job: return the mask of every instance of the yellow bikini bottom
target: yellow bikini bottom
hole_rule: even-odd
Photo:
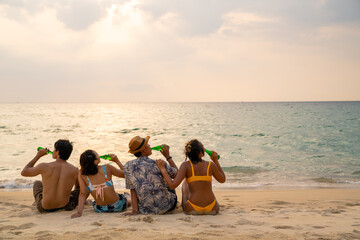
[[[200,212],[208,212],[212,211],[212,210],[216,203],[216,201],[215,199],[212,203],[205,207],[200,207],[190,202],[190,200],[188,200],[188,203],[192,206],[195,211]]]

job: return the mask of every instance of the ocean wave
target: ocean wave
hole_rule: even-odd
[[[0,189],[17,189],[28,188],[32,188],[34,180],[18,179],[20,178],[13,180],[0,180]]]
[[[322,180],[315,182],[296,182],[270,181],[245,181],[242,178],[241,181],[233,179],[230,177],[225,183],[221,184],[215,181],[213,183],[213,187],[216,189],[231,188],[252,189],[273,188],[271,189],[292,188],[299,188],[328,187],[335,188],[333,187],[350,188],[360,188],[360,181],[351,181],[337,182],[330,180],[324,180],[328,178],[322,178]],[[0,180],[0,190],[5,191],[28,190],[32,189],[34,180],[16,179],[14,180]],[[126,189],[124,179],[114,179],[114,185],[115,189]]]
[[[360,185],[360,181],[345,181],[346,184],[349,184]]]
[[[320,177],[318,178],[314,178],[310,180],[312,180],[319,183],[339,183],[332,178]]]
[[[259,134],[253,134],[249,136],[251,137],[263,137],[266,135],[262,133],[257,133]]]
[[[123,129],[119,131],[114,131],[114,133],[120,133],[125,134],[141,130],[145,131],[146,130],[148,129],[146,128],[135,128],[131,129]]]
[[[320,177],[318,178],[313,178],[309,180],[311,180],[318,183],[331,184],[356,184],[354,185],[360,184],[360,181],[356,180],[337,179],[336,179],[328,177]]]
[[[230,167],[222,167],[223,171],[229,173],[237,174],[252,175],[259,173],[269,171],[258,167],[240,166],[232,166]]]
[[[234,134],[229,136],[236,137],[243,137],[243,135],[239,134]]]
[[[322,158],[326,156],[324,155],[315,155],[310,158]]]
[[[0,180],[0,189],[32,189],[34,181],[39,180],[41,179],[35,179],[27,180],[29,179],[24,179],[16,178],[18,179],[10,180]],[[125,185],[124,179],[115,179],[113,180],[115,188],[120,189],[125,189],[126,186]]]

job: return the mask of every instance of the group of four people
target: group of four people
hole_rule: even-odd
[[[203,144],[195,139],[185,144],[185,153],[187,161],[183,162],[178,170],[169,152],[169,146],[163,143],[161,153],[166,159],[167,163],[160,159],[154,160],[148,157],[153,153],[148,142],[150,137],[143,138],[136,136],[129,142],[129,153],[133,154],[138,158],[128,162],[123,166],[115,154],[109,154],[111,161],[115,162],[118,167],[109,164],[99,165],[101,161],[98,153],[93,150],[87,150],[80,155],[80,170],[66,161],[71,154],[73,148],[71,143],[67,140],[58,140],[54,145],[52,156],[55,162],[35,164],[41,157],[47,154],[48,149],[40,149],[35,156],[24,168],[21,174],[25,176],[35,176],[41,174],[43,181],[35,181],[33,191],[36,205],[39,212],[51,212],[61,209],[74,210],[78,204],[78,211],[70,216],[73,218],[82,216],[84,206],[87,202],[87,197],[91,194],[95,201],[91,202],[96,212],[121,212],[131,206],[133,211],[124,213],[128,215],[140,214],[162,214],[170,212],[176,208],[177,196],[174,189],[182,183],[182,200],[181,204],[184,212],[188,214],[217,214],[220,208],[212,189],[212,175],[220,183],[225,182],[226,177],[218,161],[218,156],[216,152],[212,152],[211,163],[203,160],[205,150]],[[130,189],[130,193],[119,194],[115,191],[112,179],[113,175],[121,178],[125,178],[126,188]],[[75,190],[72,190],[75,184]]]

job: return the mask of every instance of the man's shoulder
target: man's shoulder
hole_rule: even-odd
[[[38,167],[40,167],[44,169],[56,168],[57,166],[57,165],[56,161],[51,161],[53,162],[49,162],[45,163],[45,162],[38,164]]]
[[[79,169],[77,167],[70,163],[66,163],[69,164],[69,170],[70,168],[73,172],[74,170],[74,172],[77,176]]]
[[[138,159],[133,159],[135,160],[131,160],[125,163],[123,167],[124,169],[124,171],[126,171],[130,169],[135,163],[136,165],[136,160]]]
[[[129,166],[139,164],[142,159],[141,157],[134,159],[129,161],[124,164],[124,168],[126,166]]]
[[[35,167],[41,171],[41,173],[43,173],[53,168],[52,162],[48,163],[40,163],[35,166]]]
[[[71,163],[67,162],[65,163],[67,164],[69,168],[78,169],[76,166]]]
[[[131,160],[125,163],[124,166],[124,167],[132,165],[137,159],[133,159],[135,160]]]
[[[44,164],[48,164],[43,168],[50,169],[54,169],[56,171],[61,171],[65,170],[67,172],[71,172],[75,174],[79,173],[78,172],[78,168],[72,164],[66,161],[62,162],[52,161],[54,162],[46,163]]]
[[[139,157],[139,158],[129,161],[128,162],[124,164],[124,172],[131,172],[135,169],[146,169],[150,167],[149,164],[154,165],[152,164],[156,164],[155,161],[147,157]]]
[[[60,166],[64,166],[64,164],[67,168],[72,169],[78,169],[76,166],[69,162],[64,160],[61,161],[63,162],[59,162]],[[53,163],[57,163],[55,160]]]

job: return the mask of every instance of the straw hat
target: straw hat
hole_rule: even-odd
[[[146,147],[149,140],[150,136],[144,137],[146,138],[142,138],[139,136],[135,136],[137,137],[132,138],[129,143],[129,151],[127,152],[134,154],[142,150]]]

